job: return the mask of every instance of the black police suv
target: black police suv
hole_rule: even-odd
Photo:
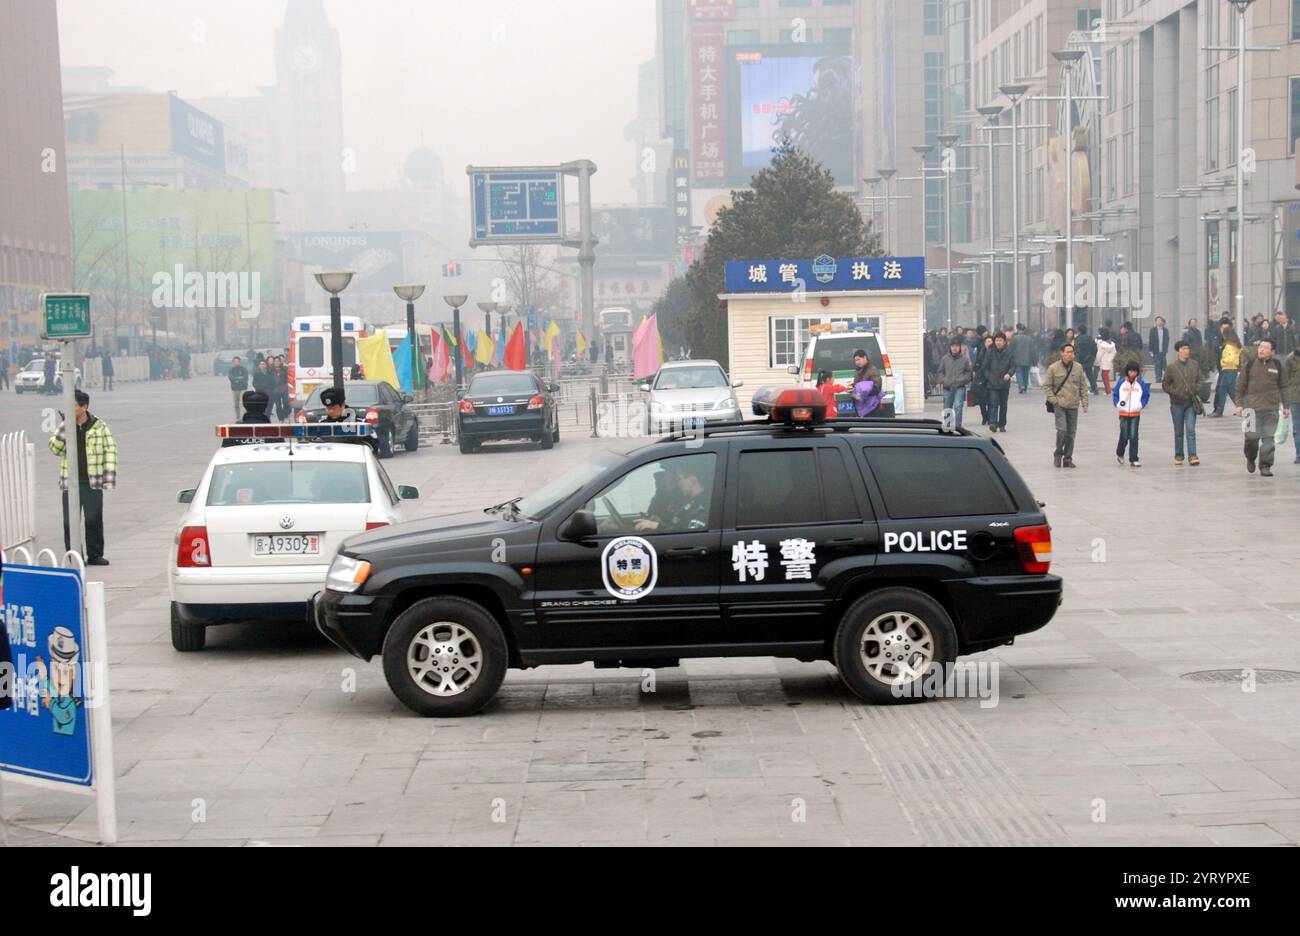
[[[919,681],[945,669],[958,657],[1004,644],[1051,621],[1062,597],[1062,580],[1050,573],[1051,530],[1037,502],[995,441],[927,420],[841,418],[823,422],[824,402],[814,389],[790,388],[770,398],[769,421],[733,423],[664,438],[626,455],[606,452],[524,497],[481,510],[400,524],[345,540],[314,603],[318,628],[339,647],[365,660],[381,654],[387,682],[401,701],[421,716],[456,716],[477,712],[495,695],[507,668],[594,661],[598,666],[670,666],[687,657],[771,656],[833,661],[848,686],[865,701],[887,703],[916,698]]]
[[[392,458],[397,443],[401,443],[407,452],[416,451],[419,443],[419,423],[415,412],[408,406],[412,401],[411,395],[400,393],[385,381],[372,381],[359,380],[344,382],[345,405],[353,410],[357,420],[364,421],[373,427],[376,453],[379,458]],[[325,385],[315,389],[304,404],[299,417],[300,422],[315,423],[323,421],[328,416],[320,395],[331,386]]]
[[[477,450],[483,442],[491,440],[524,439],[540,443],[542,449],[550,449],[559,439],[558,415],[552,394],[558,390],[557,385],[544,383],[537,375],[529,371],[495,370],[475,373],[458,404],[458,430],[460,452],[467,454]]]

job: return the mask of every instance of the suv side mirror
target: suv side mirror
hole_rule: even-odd
[[[651,388],[649,383],[640,383],[638,386],[638,390],[642,392],[650,392]]]
[[[734,388],[741,388],[744,384],[744,380],[732,380],[730,385]]]
[[[579,510],[569,517],[561,526],[557,532],[559,538],[568,541],[577,541],[596,536],[598,532],[594,512],[587,510]]]
[[[397,492],[400,500],[418,500],[420,496],[418,488],[411,485],[397,485]]]
[[[188,504],[192,502],[197,489],[183,489],[177,493],[177,502],[183,504]]]
[[[548,383],[547,388],[548,392],[553,393],[559,392],[559,385],[555,383]]]
[[[800,371],[798,365],[792,365],[788,365],[786,369],[789,374],[797,376]]]
[[[412,403],[414,400],[413,394],[405,393],[401,396],[404,403]]]

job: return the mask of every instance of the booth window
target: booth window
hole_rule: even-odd
[[[774,316],[769,318],[769,367],[782,368],[792,365],[801,365],[809,339],[811,325],[840,322],[856,322],[868,324],[877,331],[882,331],[881,315],[875,314],[859,314],[855,315],[818,316]]]

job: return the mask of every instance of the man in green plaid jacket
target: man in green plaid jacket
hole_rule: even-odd
[[[109,561],[104,556],[103,491],[115,488],[117,469],[117,447],[108,426],[89,412],[90,395],[78,389],[75,393],[75,410],[78,438],[79,498],[85,522],[86,565],[108,565]],[[67,489],[69,473],[64,422],[48,442],[51,452],[60,458],[60,486],[63,491],[63,509],[65,549],[71,548]]]

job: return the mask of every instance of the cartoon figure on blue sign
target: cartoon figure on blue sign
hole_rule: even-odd
[[[82,699],[74,695],[76,677],[80,648],[70,630],[60,625],[50,635],[48,644],[51,658],[50,672],[47,677],[45,663],[39,655],[36,660],[35,666],[41,688],[41,702],[50,711],[53,719],[53,730],[55,734],[69,736],[74,735],[76,724],[76,708],[82,704]]]

